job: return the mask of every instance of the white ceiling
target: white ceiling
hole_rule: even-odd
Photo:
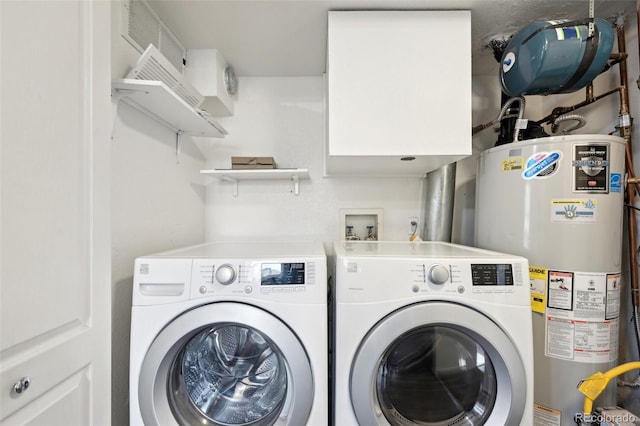
[[[493,39],[504,39],[532,21],[552,19],[581,19],[589,16],[589,0],[584,0],[148,0],[151,6],[187,48],[217,48],[240,76],[320,76],[325,69],[327,10],[422,9],[471,9],[472,15],[473,74],[480,75],[497,73],[497,64],[487,43]],[[636,12],[636,0],[595,0],[595,16],[606,18],[623,16],[633,18]],[[444,40],[433,40],[427,42],[440,43]]]

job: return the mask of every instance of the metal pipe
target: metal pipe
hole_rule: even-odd
[[[630,276],[632,295],[632,302],[634,307],[640,306],[640,298],[637,290],[638,288],[638,271],[639,263],[636,255],[637,237],[637,229],[635,209],[631,208],[627,208],[627,214],[629,233],[628,244],[629,254]],[[625,203],[630,206],[634,206],[635,194],[635,185],[629,181],[627,187]],[[625,154],[627,171],[633,169],[632,157],[630,143],[626,143]]]
[[[585,117],[581,115],[577,114],[566,114],[556,118],[552,126],[553,133],[556,133],[558,128],[559,123],[571,120],[576,121],[576,123],[563,129],[563,134],[568,134],[572,131],[580,128],[585,126],[587,122]]]
[[[453,214],[455,187],[456,167],[456,163],[454,162],[427,173],[426,192],[426,198],[424,240],[429,241],[443,241],[450,242],[452,234]]]
[[[639,313],[640,301],[640,286],[638,273],[639,263],[637,253],[637,231],[636,212],[635,208],[627,208],[627,219],[629,231],[628,243],[631,292],[631,297],[636,338],[636,343],[640,350],[640,317]],[[633,159],[633,152],[631,132],[631,121],[629,107],[629,98],[627,82],[628,77],[626,59],[618,64],[620,68],[620,82],[621,86],[620,95],[620,104],[619,127],[620,135],[626,140],[625,157],[625,162],[628,175],[635,178]],[[617,26],[617,38],[618,50],[620,54],[625,54],[626,47],[626,43],[623,24]],[[628,206],[634,206],[636,185],[628,182],[625,195],[625,201]]]
[[[593,84],[591,81],[586,87],[586,101],[593,102],[594,96],[594,89]]]
[[[610,59],[614,61],[616,63],[619,61],[626,59],[628,56],[628,54],[624,53],[613,53],[610,55]]]
[[[629,114],[629,107],[627,81],[627,64],[625,59],[619,63],[620,75],[620,84],[621,88],[620,95],[620,110],[621,114]],[[624,25],[617,25],[618,50],[620,54],[625,53],[626,45],[624,30]],[[628,136],[622,136],[626,139]],[[630,132],[630,125],[629,130]]]
[[[637,193],[640,193],[640,178],[636,177],[634,174],[627,172],[627,179],[625,185],[626,186],[630,184],[634,186]]]
[[[499,143],[497,144],[513,142],[517,142],[519,131],[520,129],[516,127],[515,130],[510,129],[518,124],[518,122],[511,123],[507,125],[504,125],[504,121],[507,117],[511,118],[510,106],[515,102],[519,102],[519,106],[517,120],[521,120],[524,116],[524,112],[526,103],[525,97],[521,96],[505,99],[504,101],[505,95],[503,92],[503,106],[498,116],[493,120],[487,123],[476,126],[472,128],[472,135],[492,126],[497,123],[501,124]],[[506,134],[513,130],[514,135],[511,141],[505,141]]]
[[[595,102],[605,97],[615,93],[619,93],[622,89],[622,87],[617,87],[615,88],[595,97],[594,98],[592,93],[590,98],[589,93],[587,87],[587,92],[586,99],[579,103],[572,106],[564,107],[557,107],[553,109],[552,113],[548,115],[540,120],[539,120],[534,123],[539,125],[546,124],[552,124],[555,119],[561,115],[571,112]]]

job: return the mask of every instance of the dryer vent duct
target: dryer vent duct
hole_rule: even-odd
[[[456,172],[456,163],[454,162],[428,173],[426,185],[427,185],[426,195],[424,240],[429,241],[438,241],[451,242]]]

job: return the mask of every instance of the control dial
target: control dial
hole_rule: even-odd
[[[236,278],[236,274],[235,270],[232,265],[228,264],[223,264],[217,268],[215,273],[215,277],[218,282],[223,285],[228,285],[232,283]]]
[[[448,281],[449,277],[449,272],[448,268],[441,264],[434,264],[429,267],[427,277],[430,282],[437,285],[441,285]]]

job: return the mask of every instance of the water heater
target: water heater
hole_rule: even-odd
[[[536,426],[559,425],[574,425],[574,415],[582,412],[584,397],[576,388],[580,380],[598,371],[607,371],[617,363],[620,302],[623,211],[623,189],[625,150],[624,140],[620,137],[597,135],[568,135],[542,138],[494,147],[482,153],[479,161],[476,195],[475,242],[478,247],[524,256],[529,259],[534,339],[534,413]],[[611,384],[596,401],[597,406],[615,405],[615,384]]]

